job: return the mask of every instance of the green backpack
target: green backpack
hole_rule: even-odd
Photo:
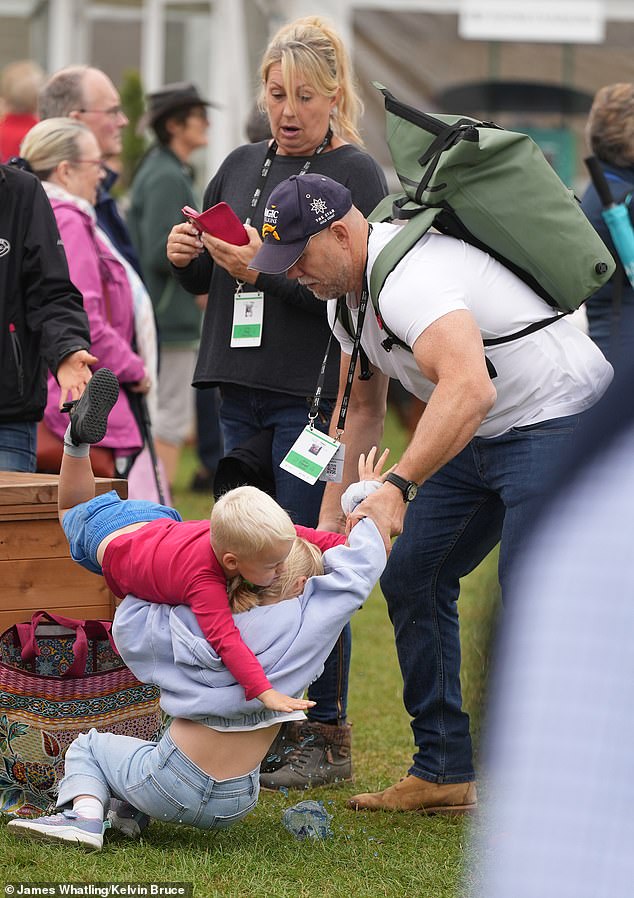
[[[456,115],[428,115],[398,101],[386,88],[375,82],[385,99],[388,145],[404,193],[387,196],[370,214],[369,221],[403,220],[407,222],[380,252],[372,268],[369,290],[375,312],[379,316],[379,296],[386,279],[402,258],[430,227],[480,248],[513,272],[559,312],[516,333],[483,342],[491,346],[526,335],[575,310],[610,277],[616,268],[612,256],[584,214],[571,191],[561,181],[536,144],[527,135],[502,129],[494,124]],[[383,346],[389,351],[394,343],[405,346],[382,322],[388,337]]]

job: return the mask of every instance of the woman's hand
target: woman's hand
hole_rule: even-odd
[[[200,255],[204,249],[200,233],[190,222],[184,222],[173,227],[168,236],[166,247],[168,260],[175,266],[179,268],[184,268]]]
[[[151,378],[149,376],[146,372],[142,379],[135,383],[131,383],[127,385],[130,392],[144,395],[148,393],[151,388],[152,384]]]
[[[258,231],[250,225],[244,225],[245,229],[249,238],[249,243],[242,246],[231,244],[205,233],[201,235],[202,243],[215,263],[223,268],[238,281],[254,285],[259,272],[248,268],[248,264],[252,260],[262,244]]]

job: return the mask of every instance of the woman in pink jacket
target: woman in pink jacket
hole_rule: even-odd
[[[93,133],[81,123],[69,118],[52,118],[39,123],[28,132],[21,146],[21,154],[37,177],[41,180],[51,203],[65,248],[72,281],[82,294],[90,326],[92,353],[99,359],[95,368],[108,367],[131,392],[147,393],[151,384],[143,359],[133,348],[135,336],[134,291],[144,289],[137,276],[138,286],[120,256],[97,225],[94,204],[98,186],[104,174],[98,144]],[[122,390],[109,418],[107,433],[99,445],[113,450],[115,457],[135,456],[143,445],[143,439],[128,400],[126,390]],[[60,389],[53,375],[48,373],[48,398],[44,419],[49,429],[62,440],[68,423],[68,416],[59,411]]]

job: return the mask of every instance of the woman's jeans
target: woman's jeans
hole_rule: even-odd
[[[316,528],[325,484],[319,481],[312,486],[280,468],[280,463],[308,422],[311,400],[282,393],[222,383],[220,415],[225,454],[242,445],[251,437],[266,429],[272,430],[272,458],[277,502],[288,512],[294,523]],[[348,624],[325,663],[323,674],[309,688],[307,696],[318,704],[308,711],[308,718],[322,722],[342,721],[346,718],[348,683],[351,647],[351,632]],[[327,433],[334,405],[332,400],[321,400],[315,427]]]
[[[474,778],[468,715],[461,709],[459,621],[457,603],[461,578],[471,572],[501,539],[499,575],[503,591],[510,564],[526,539],[538,501],[548,490],[550,479],[565,460],[580,416],[576,415],[515,429],[499,437],[489,439],[477,438],[422,486],[406,513],[403,532],[396,540],[381,582],[395,632],[397,652],[404,682],[404,702],[409,713],[417,750],[409,772],[431,782],[448,783],[469,781]]]
[[[13,423],[0,424],[0,470],[32,473],[36,471],[36,424],[32,422],[17,422]]]
[[[245,775],[225,780],[216,780],[197,767],[172,741],[168,730],[158,744],[131,737],[99,732],[92,728],[87,734],[81,734],[69,747],[65,757],[65,775],[60,784],[57,806],[61,807],[72,804],[73,799],[80,795],[96,796],[107,808],[111,797],[122,799],[149,816],[160,821],[185,824],[204,829],[228,828],[256,807],[259,791],[259,768]]]

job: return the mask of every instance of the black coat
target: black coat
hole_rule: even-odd
[[[48,367],[55,373],[63,358],[78,349],[90,349],[90,332],[81,294],[70,281],[65,252],[48,198],[36,176],[0,164],[0,423],[34,421],[42,419],[47,396],[46,377]]]

